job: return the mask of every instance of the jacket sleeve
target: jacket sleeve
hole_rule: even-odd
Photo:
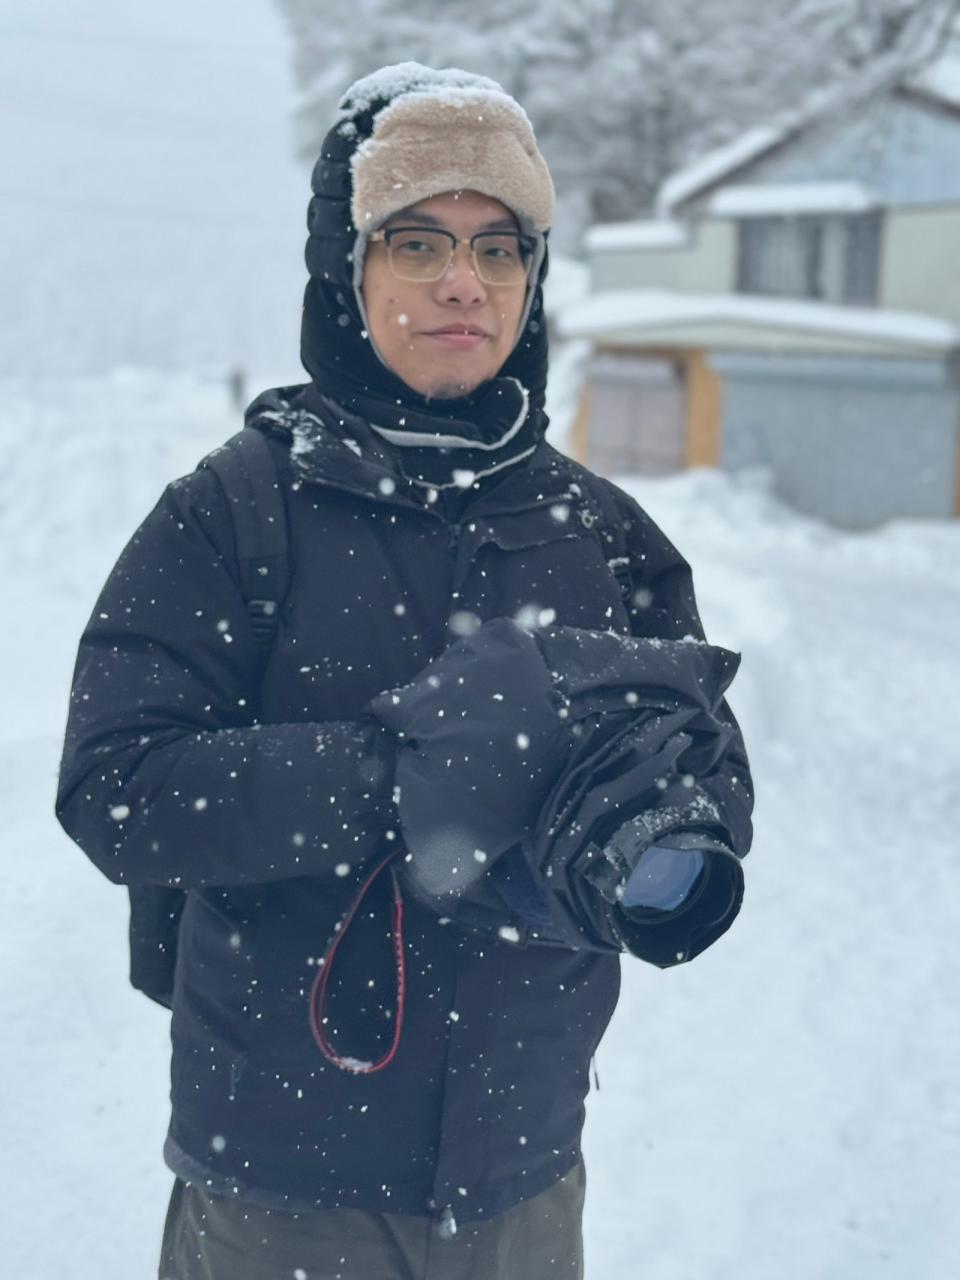
[[[728,724],[732,731],[724,751],[708,770],[696,776],[694,791],[707,800],[702,821],[675,825],[655,838],[658,845],[669,848],[705,850],[708,870],[699,891],[672,913],[629,912],[617,906],[591,914],[605,942],[663,968],[692,959],[715,941],[733,924],[743,898],[743,875],[740,863],[751,847],[754,791],[743,735],[725,697],[719,703],[715,718]],[[623,491],[612,485],[623,514],[629,567],[629,597],[626,602],[632,635],[644,638],[683,639],[689,636],[701,641],[706,639],[696,603],[690,565],[642,508]]]
[[[625,506],[625,523],[630,572],[630,598],[626,601],[632,634],[639,637],[706,640],[695,597],[691,567],[656,524],[630,496],[617,489],[618,500]],[[698,782],[716,803],[719,813],[718,835],[739,860],[751,849],[754,791],[746,749],[740,727],[725,697],[721,700],[716,716],[730,725],[732,733],[723,755],[710,772],[698,778]]]
[[[396,824],[392,801],[393,737],[375,721],[264,724],[256,716],[261,663],[239,583],[232,524],[226,497],[212,472],[200,470],[170,485],[123,552],[103,590],[79,645],[56,806],[60,824],[110,880],[131,886],[151,884],[184,888],[249,883],[329,872],[340,862],[360,862],[380,849],[385,831]]]

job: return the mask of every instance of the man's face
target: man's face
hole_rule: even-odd
[[[442,399],[464,395],[497,374],[514,347],[527,289],[523,280],[507,285],[487,285],[476,276],[469,247],[459,243],[446,273],[432,283],[399,279],[390,269],[386,243],[377,241],[367,244],[361,289],[371,338],[385,363],[410,387],[424,396]],[[508,208],[499,201],[470,190],[440,194],[419,202],[388,220],[384,227],[419,225],[446,229],[461,240],[482,231],[517,231],[517,222]]]

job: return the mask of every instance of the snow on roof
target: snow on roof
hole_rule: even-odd
[[[709,152],[698,160],[667,179],[662,185],[657,196],[657,211],[662,215],[666,214],[698,191],[768,151],[786,138],[790,131],[787,123],[756,126],[732,142]]]
[[[948,54],[907,82],[907,87],[938,99],[955,108],[960,110],[960,54]]]
[[[806,182],[793,184],[760,184],[723,187],[714,194],[708,205],[709,212],[717,216],[740,217],[807,213],[862,212],[877,207],[879,200],[869,189],[856,182]]]
[[[657,212],[664,216],[706,187],[719,182],[820,119],[828,118],[832,109],[843,102],[840,89],[821,88],[815,91],[800,109],[779,116],[765,125],[755,126],[729,143],[711,151],[665,180],[659,190],[656,201]],[[929,67],[896,87],[916,91],[938,99],[952,107],[960,110],[960,53],[948,52]]]
[[[595,225],[587,229],[584,239],[585,246],[588,250],[599,251],[622,249],[649,249],[687,247],[690,234],[682,224],[668,219],[652,219]]]
[[[593,337],[619,330],[630,331],[711,323],[723,323],[761,329],[886,342],[938,352],[960,347],[960,328],[938,318],[922,314],[832,305],[821,302],[722,294],[695,294],[661,290],[613,290],[597,293],[565,310],[557,319],[560,336],[571,338]]]

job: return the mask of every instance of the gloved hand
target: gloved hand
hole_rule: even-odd
[[[533,834],[522,846],[536,881],[549,886],[553,929],[543,933],[574,944],[625,949],[663,968],[694,955],[717,936],[735,915],[743,892],[743,875],[735,851],[743,841],[742,828],[731,829],[716,774],[730,745],[733,729],[720,712],[721,699],[739,664],[739,655],[699,642],[636,638],[558,627],[537,632],[537,640],[560,693],[568,699],[568,722],[580,735],[555,789],[547,798]],[[702,876],[677,908],[623,904],[623,889],[651,846],[700,851],[705,859]]]
[[[560,714],[562,702],[533,635],[510,619],[497,617],[449,647],[406,686],[380,693],[366,709],[399,738],[395,775],[398,811],[408,855],[403,878],[418,897],[436,907],[467,892],[499,856],[532,830],[546,796],[560,774],[574,742]]]

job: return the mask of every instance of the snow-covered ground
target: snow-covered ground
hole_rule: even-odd
[[[666,972],[626,962],[622,1002],[598,1058],[600,1089],[588,1104],[588,1280],[946,1280],[960,1255],[955,1199],[960,1162],[960,1052],[956,811],[960,798],[960,660],[960,523],[898,522],[869,535],[838,533],[783,509],[757,474],[737,480],[698,470],[666,481],[625,482],[692,562],[707,635],[744,655],[730,698],[748,743],[759,798],[745,907],[732,931],[692,965]],[[166,480],[184,471],[237,427],[222,384],[128,370],[106,376],[0,384],[0,528],[4,613],[0,637],[0,828],[5,868],[0,950],[2,1145],[0,1152],[0,1274],[38,1280],[128,1280],[152,1275],[170,1182],[159,1153],[167,1117],[167,1015],[126,986],[125,895],[103,879],[57,828],[52,813],[56,768],[75,644],[104,574]]]

